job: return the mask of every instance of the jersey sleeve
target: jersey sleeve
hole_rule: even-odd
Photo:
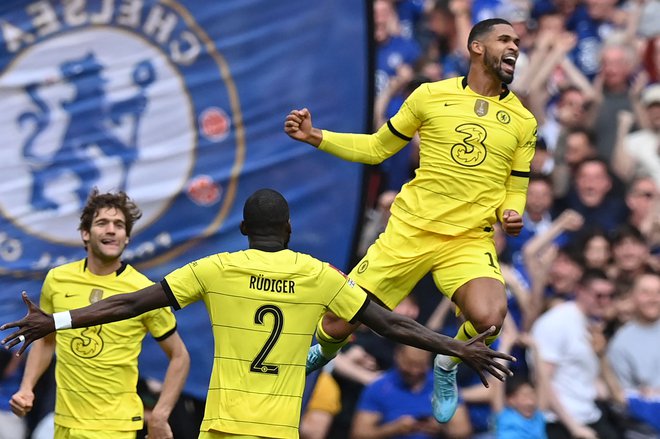
[[[157,341],[161,341],[165,339],[175,332],[177,327],[176,320],[172,312],[169,308],[160,308],[151,311],[143,315],[143,323],[153,337]]]
[[[194,261],[168,274],[161,283],[170,300],[170,303],[174,309],[179,309],[197,301],[201,300],[206,292],[206,284],[205,280],[219,275],[219,266],[216,262],[214,257],[209,256],[205,258]]]
[[[502,204],[498,209],[498,218],[502,218],[504,210],[513,210],[522,215],[526,206],[527,189],[530,175],[531,163],[535,153],[536,140],[537,134],[536,122],[532,117],[526,121],[521,143],[517,147],[513,157],[511,172],[505,183],[506,191],[506,196]]]
[[[416,112],[418,105],[419,96],[423,94],[422,85],[410,95],[396,114],[374,134],[359,134],[339,133],[323,130],[323,139],[318,148],[345,160],[369,164],[377,164],[395,154],[411,141],[413,136],[421,125],[421,121]]]
[[[328,307],[332,312],[342,319],[351,322],[368,302],[368,298],[366,292],[361,288],[351,279],[339,270],[328,264],[324,267],[327,271],[328,283],[333,286],[336,291],[329,302]]]
[[[53,281],[52,276],[52,271],[49,271],[46,276],[43,283],[40,298],[40,308],[46,312],[50,314],[54,313],[54,309],[52,299],[53,290],[52,289],[51,284]]]
[[[428,95],[428,84],[422,84],[410,94],[397,112],[386,124],[389,130],[398,137],[409,142],[422,124],[423,117],[422,113],[424,97]]]

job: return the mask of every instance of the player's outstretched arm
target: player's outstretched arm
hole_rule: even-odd
[[[308,143],[318,148],[323,138],[322,130],[313,127],[311,114],[307,107],[299,110],[293,110],[286,116],[284,127],[285,132],[292,138],[296,140]]]
[[[495,332],[494,326],[475,337],[465,342],[436,333],[411,319],[389,311],[371,301],[358,315],[357,319],[381,335],[390,339],[422,349],[436,353],[460,357],[464,362],[478,373],[484,386],[489,387],[485,374],[488,373],[500,380],[513,373],[506,366],[496,360],[503,359],[515,362],[515,358],[509,355],[495,351],[485,345],[484,340]]]
[[[148,311],[170,305],[167,297],[160,283],[157,283],[136,292],[116,295],[85,307],[69,311],[71,320],[71,327],[76,328],[92,326],[127,319],[141,314]],[[21,320],[3,324],[0,329],[19,328],[15,332],[3,339],[2,343],[8,349],[20,343],[24,336],[24,343],[16,354],[20,356],[31,343],[55,331],[55,323],[53,315],[46,313],[30,300],[24,291],[22,297],[28,308],[28,314]]]

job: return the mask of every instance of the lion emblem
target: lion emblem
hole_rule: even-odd
[[[133,83],[138,87],[138,92],[130,98],[109,103],[105,91],[106,80],[103,76],[104,67],[92,52],[83,57],[67,60],[59,65],[61,79],[74,87],[74,96],[69,100],[60,102],[61,107],[68,116],[68,122],[60,145],[52,155],[45,156],[35,153],[35,142],[52,121],[51,107],[39,96],[39,85],[29,85],[24,89],[36,108],[18,115],[17,122],[22,128],[27,127],[31,130],[22,147],[22,156],[31,163],[32,188],[29,202],[35,210],[51,210],[59,207],[55,201],[47,197],[46,190],[50,184],[64,172],[72,173],[78,180],[75,192],[80,205],[84,205],[89,192],[99,182],[101,171],[95,159],[99,149],[104,156],[120,158],[123,169],[118,190],[125,190],[129,170],[138,158],[137,137],[141,117],[147,105],[146,90],[155,80],[155,69],[148,59],[136,64],[132,72]],[[125,123],[128,116],[133,122],[129,140],[124,142],[112,130]]]

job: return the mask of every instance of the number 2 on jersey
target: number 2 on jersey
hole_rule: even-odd
[[[269,336],[265,343],[250,365],[250,371],[254,372],[272,374],[278,374],[279,370],[279,366],[271,364],[264,363],[266,358],[275,345],[282,331],[284,318],[281,309],[274,305],[264,305],[257,309],[254,318],[254,324],[264,325],[264,318],[267,314],[271,314],[273,318],[273,327]]]

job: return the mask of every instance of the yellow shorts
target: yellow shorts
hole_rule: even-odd
[[[106,431],[92,430],[78,429],[65,427],[55,424],[54,439],[135,439],[137,433],[135,430],[129,431]]]
[[[212,431],[201,431],[197,439],[267,439],[262,437],[243,435],[236,435],[227,433]]]
[[[391,309],[395,307],[407,296],[422,277],[431,272],[436,285],[442,293],[450,299],[458,288],[472,279],[483,277],[494,278],[504,282],[499,265],[493,239],[493,232],[485,232],[480,236],[458,237],[438,234],[415,228],[392,216],[385,230],[368,250],[366,255],[348,275],[359,285],[370,292]]]

